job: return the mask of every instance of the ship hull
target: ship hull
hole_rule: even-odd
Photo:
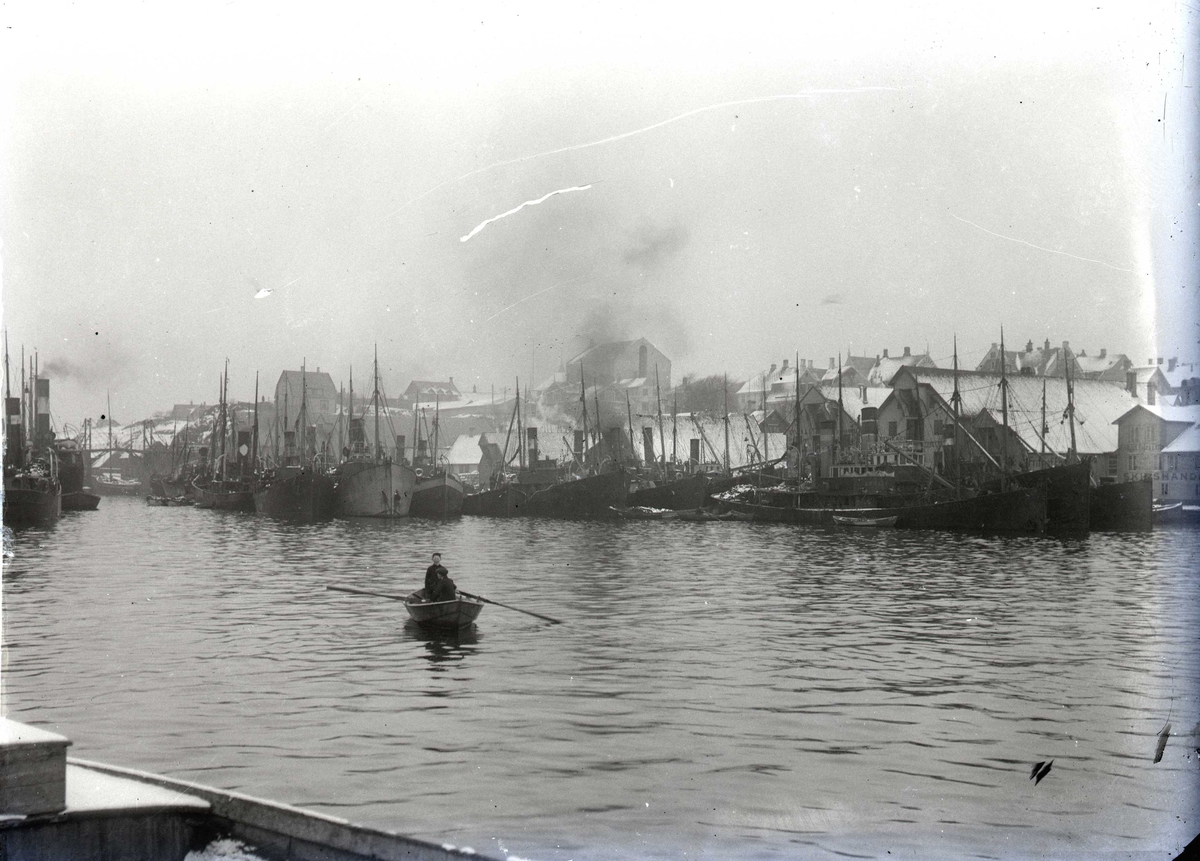
[[[5,482],[3,505],[3,522],[13,527],[36,526],[49,525],[60,517],[62,509],[61,491],[57,483],[45,487],[33,486],[22,486],[26,483],[19,481],[15,483]]]
[[[517,517],[526,514],[527,494],[512,485],[505,485],[500,487],[464,496],[462,510],[463,515],[499,517]]]
[[[1152,531],[1154,524],[1153,487],[1151,478],[1103,485],[1091,490],[1089,517],[1090,529],[1098,531]]]
[[[268,486],[254,493],[255,511],[270,516],[293,521],[312,522],[331,519],[334,515],[335,503],[335,483],[331,476],[307,471],[276,479]]]
[[[1059,535],[1085,534],[1089,531],[1091,486],[1090,481],[1090,459],[1086,458],[1077,463],[1058,466],[1026,473],[1017,473],[1010,476],[1010,482],[1025,488],[1043,487],[1046,494],[1047,533]]]
[[[629,476],[624,470],[611,473],[595,475],[551,485],[532,493],[528,498],[527,511],[530,516],[561,518],[610,518],[618,516],[613,510],[627,507]]]
[[[446,474],[440,474],[429,477],[418,478],[413,489],[410,515],[415,517],[436,518],[458,517],[462,514],[464,495],[462,482],[454,476]]]
[[[101,499],[99,495],[80,490],[62,493],[62,510],[81,511],[89,511],[97,509]]]
[[[650,488],[643,488],[629,493],[627,503],[631,506],[678,510],[687,510],[699,508],[703,506],[709,494],[708,488],[709,480],[704,474],[699,473]]]
[[[336,485],[334,511],[336,517],[365,517],[396,518],[409,516],[416,479],[415,471],[410,467],[398,463],[366,461],[350,461],[339,466],[336,476]]]
[[[833,525],[835,516],[877,519],[895,517],[895,528],[1026,534],[1041,534],[1047,530],[1046,495],[1044,488],[1036,487],[982,495],[972,498],[893,508],[801,508],[763,505],[734,501],[723,503],[731,510],[751,515],[754,520],[810,525]]]

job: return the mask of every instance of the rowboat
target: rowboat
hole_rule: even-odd
[[[196,856],[189,851],[208,845],[201,857],[308,859],[327,861],[378,861],[401,858],[416,861],[484,861],[491,857],[470,848],[440,844],[276,802],[144,772],[65,756],[71,741],[54,733],[0,718],[0,783],[6,788],[0,807],[0,856],[10,859],[75,859],[79,861],[179,861]]]
[[[865,516],[863,517],[857,516],[833,515],[833,520],[835,524],[846,526],[867,527],[894,527],[898,519],[898,516],[891,516],[879,517]]]
[[[426,601],[424,589],[420,589],[406,596],[404,603],[412,619],[421,626],[432,628],[455,630],[471,626],[484,607],[484,602],[474,597],[459,593],[455,600],[434,602]]]

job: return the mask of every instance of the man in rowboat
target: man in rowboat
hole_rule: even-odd
[[[427,602],[453,601],[457,596],[456,584],[449,578],[447,569],[438,566],[435,583],[432,589],[428,588],[425,591]]]
[[[439,570],[449,573],[441,564],[441,554],[436,552],[432,554],[432,564],[427,568],[425,576],[425,591],[427,596],[431,594],[431,590],[435,588],[437,583]]]

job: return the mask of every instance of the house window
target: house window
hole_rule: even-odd
[[[892,421],[888,423],[888,436],[894,438],[897,434],[897,421]]]
[[[944,433],[944,425],[943,421],[939,420],[934,420],[934,432],[935,438],[941,438]]]
[[[1128,469],[1132,471],[1135,467],[1135,458],[1133,454],[1128,455]]]
[[[1108,461],[1108,470],[1109,476],[1114,477],[1118,475],[1119,467],[1118,457],[1114,455],[1109,457]]]
[[[1168,482],[1163,482],[1161,486],[1161,497],[1169,497],[1168,486]]]

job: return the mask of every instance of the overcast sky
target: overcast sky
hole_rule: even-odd
[[[257,370],[269,395],[282,368],[318,367],[363,388],[375,342],[390,394],[416,376],[489,386],[544,378],[593,338],[646,336],[673,358],[675,380],[688,371],[748,376],[797,352],[822,364],[840,351],[925,350],[947,366],[956,333],[965,367],[973,367],[1004,326],[1009,345],[1069,340],[1075,349],[1122,351],[1141,364],[1151,356],[1197,357],[1199,204],[1196,53],[1198,11],[1182,4],[1015,4],[967,14],[958,3],[796,9],[740,3],[711,14],[690,3],[649,11],[644,4],[485,4],[454,12],[423,8],[232,2],[222,5],[3,6],[0,49],[3,59],[3,313],[15,369],[21,344],[49,369],[58,424],[101,414],[109,389],[116,419],[130,422],[177,402],[214,400],[226,356],[235,397],[251,398]]]

